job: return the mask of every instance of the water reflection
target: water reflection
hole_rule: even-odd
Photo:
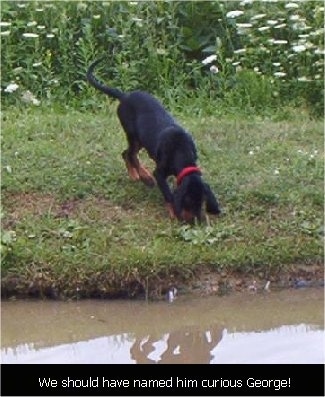
[[[253,295],[249,293],[220,297],[212,297],[201,299],[181,297],[171,304],[164,302],[100,301],[93,300],[74,302],[40,301],[3,301],[1,305],[1,329],[2,363],[9,363],[268,363],[324,363],[323,333],[324,321],[324,294],[322,288],[321,289],[290,290]]]
[[[2,363],[108,363],[232,363],[324,363],[324,352],[322,348],[324,340],[324,331],[318,327],[301,324],[299,325],[284,326],[261,332],[230,332],[219,327],[211,327],[204,331],[200,331],[193,327],[182,329],[154,337],[149,335],[138,337],[133,334],[124,334],[108,336],[77,342],[48,347],[38,347],[36,343],[26,343],[13,347],[1,349]]]
[[[198,363],[209,363],[212,358],[211,352],[221,339],[223,330],[216,328],[202,332],[193,327],[191,328],[183,329],[163,335],[161,339],[155,338],[150,336],[141,340],[136,339],[130,350],[131,358],[138,363]]]

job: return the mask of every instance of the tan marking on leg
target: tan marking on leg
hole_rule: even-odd
[[[151,173],[143,166],[139,163],[139,167],[137,170],[139,174],[141,180],[148,186],[153,187],[155,184],[155,179]]]
[[[167,203],[165,204],[169,217],[172,219],[176,219],[176,215],[174,211],[174,209],[171,203]]]
[[[133,167],[128,160],[125,159],[124,158],[128,173],[128,174],[131,180],[136,181],[140,179],[140,177],[136,169],[136,168]]]
[[[182,216],[181,216],[184,221],[189,223],[193,221],[194,220],[194,216],[191,212],[184,209],[182,212]]]

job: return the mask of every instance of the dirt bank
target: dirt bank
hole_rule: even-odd
[[[108,274],[98,272],[88,274],[82,279],[69,280],[65,277],[55,279],[51,276],[50,271],[45,269],[41,272],[37,271],[29,276],[6,275],[1,282],[1,292],[2,298],[18,298],[65,299],[99,298],[108,299],[122,298],[133,299],[166,299],[166,295],[172,288],[176,288],[178,295],[193,294],[198,296],[223,295],[241,291],[252,293],[267,292],[287,288],[324,287],[324,269],[322,265],[293,265],[285,270],[273,272],[260,270],[255,274],[251,274],[227,270],[217,271],[208,266],[200,266],[189,276],[185,278],[182,274],[157,275],[142,280],[138,277],[129,275],[128,279],[120,280],[115,278],[114,283]]]

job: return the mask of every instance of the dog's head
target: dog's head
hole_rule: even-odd
[[[206,206],[206,212],[217,215],[221,212],[217,200],[208,184],[204,183],[200,175],[196,173],[185,177],[174,191],[174,208],[176,216],[180,220],[191,223],[196,219],[201,222],[202,214],[202,207],[205,202]]]

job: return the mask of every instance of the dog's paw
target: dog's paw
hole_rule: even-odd
[[[141,178],[140,177],[136,169],[132,167],[128,167],[127,169],[129,177],[132,181],[137,181]]]
[[[170,203],[166,202],[165,204],[169,217],[169,218],[173,220],[177,218],[177,217],[174,210],[173,205]]]
[[[141,166],[138,168],[139,176],[142,182],[149,187],[154,187],[156,182],[155,179],[152,175],[145,167]]]

